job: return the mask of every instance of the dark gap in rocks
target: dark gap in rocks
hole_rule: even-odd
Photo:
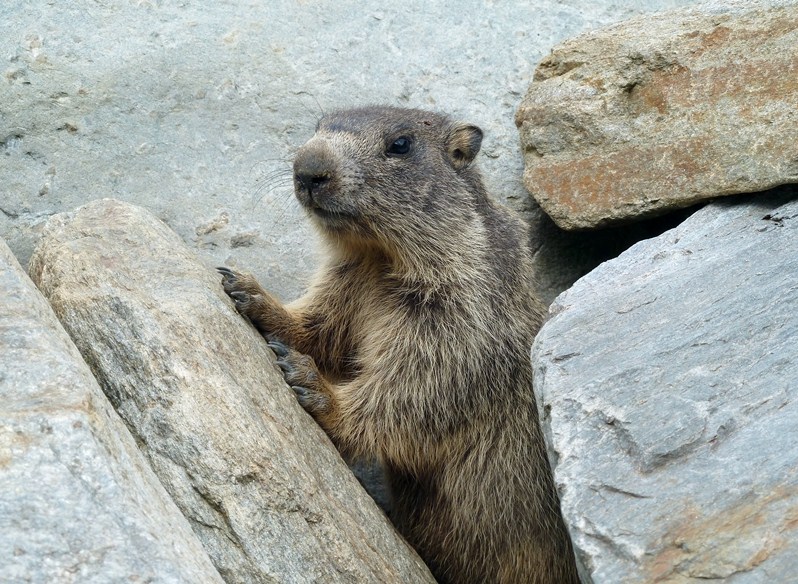
[[[561,229],[533,202],[527,216],[531,226],[531,247],[534,257],[534,265],[538,279],[538,293],[546,305],[550,304],[556,296],[570,287],[573,283],[603,262],[616,257],[637,242],[657,236],[677,226],[705,204],[703,203],[681,209],[650,219],[615,227],[608,227],[590,231],[571,232]]]
[[[632,223],[590,231],[572,232],[560,229],[532,199],[524,213],[531,226],[530,246],[533,252],[534,264],[538,279],[538,293],[545,304],[550,304],[556,296],[567,289],[578,279],[605,261],[615,258],[637,242],[658,236],[666,231],[676,227],[695,212],[711,202],[720,202],[731,205],[750,201],[755,198],[771,195],[788,197],[798,197],[798,184],[788,184],[757,193],[744,193],[719,197],[709,200],[656,217]]]
[[[346,460],[346,462],[361,485],[387,516],[391,515],[392,507],[388,487],[383,468],[378,461],[374,460]]]

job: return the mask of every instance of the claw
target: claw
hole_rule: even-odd
[[[292,368],[292,366],[286,361],[282,359],[277,359],[276,363],[284,373],[285,373],[289,372]]]
[[[307,388],[302,386],[292,385],[291,388],[299,398],[307,398],[310,394],[310,390]]]
[[[294,392],[298,402],[302,407],[312,415],[328,411],[330,407],[330,400],[317,392],[303,386],[295,385],[291,385],[291,388]]]
[[[279,357],[284,357],[288,355],[289,351],[288,347],[282,343],[274,340],[267,343],[267,344],[275,354]]]
[[[216,267],[217,272],[219,272],[225,279],[234,280],[237,278],[237,274],[230,269],[225,267]]]
[[[301,407],[307,410],[311,407],[314,400],[314,396],[312,392],[307,388],[303,386],[293,385],[292,384],[291,388],[294,392],[296,398]]]
[[[229,292],[229,296],[233,298],[237,303],[241,304],[246,303],[249,299],[249,294],[245,292],[240,291]]]

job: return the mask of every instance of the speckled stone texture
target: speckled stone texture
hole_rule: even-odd
[[[114,411],[48,304],[16,261],[8,247],[0,239],[0,582],[17,583],[103,584],[108,582],[219,583],[223,582],[195,535],[148,465],[122,421]]]
[[[533,352],[535,382],[565,516],[579,557],[596,584],[724,582],[738,584],[792,582],[798,572],[798,314],[798,189],[788,186],[775,193],[713,203],[664,235],[641,243],[582,278],[552,305],[552,317],[539,333]]]

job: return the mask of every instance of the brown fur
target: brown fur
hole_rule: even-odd
[[[286,377],[303,404],[346,456],[377,457],[385,466],[393,496],[394,522],[443,583],[576,583],[578,579],[545,452],[533,391],[529,349],[541,322],[543,308],[531,291],[531,272],[523,223],[490,200],[472,163],[480,147],[482,131],[430,112],[389,108],[365,108],[334,113],[322,119],[313,138],[297,152],[294,167],[297,196],[328,243],[328,259],[307,295],[284,308],[250,277],[225,270],[225,287],[242,311],[269,339],[281,341],[291,349],[273,343]],[[396,143],[397,138],[410,137],[411,146],[406,154]]]

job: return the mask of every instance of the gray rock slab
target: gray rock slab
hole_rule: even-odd
[[[762,191],[782,184],[798,182],[798,10],[796,0],[733,0],[632,19],[598,31],[592,31],[559,45],[541,63],[516,115],[525,157],[524,184],[544,210],[564,229],[587,229],[648,217],[722,195]]]
[[[263,338],[236,311],[221,287],[221,277],[203,264],[170,228],[142,208],[106,198],[50,219],[31,261],[31,274],[49,301],[165,486],[191,524],[227,583],[297,582],[432,582],[428,571],[357,482],[325,434],[303,410],[284,381]]]
[[[0,1],[0,234],[25,266],[48,216],[76,208],[101,194],[145,206],[168,224],[212,266],[230,262],[250,271],[286,300],[298,297],[316,264],[315,237],[291,194],[291,154],[312,134],[320,111],[374,102],[438,109],[480,125],[486,133],[480,162],[494,197],[523,208],[528,198],[521,181],[523,164],[512,116],[538,62],[559,40],[643,12],[692,4],[696,0],[542,0],[526,3],[467,1],[455,5],[412,0],[389,6],[383,2],[287,1],[166,2],[155,0],[112,2],[53,2],[49,0]],[[559,270],[544,295],[551,298],[587,269],[583,263],[568,271],[556,257],[572,240],[550,236],[540,243],[540,272]],[[546,221],[534,210],[534,221]]]
[[[565,516],[579,557],[596,584],[726,582],[737,584],[791,582],[798,573],[798,473],[798,189],[789,186],[778,192],[711,204],[660,237],[642,242],[588,274],[557,299],[533,349],[535,382]]]
[[[213,583],[222,581],[190,527],[158,481],[124,425],[103,394],[77,350],[48,305],[4,242],[0,239],[0,581],[12,583],[106,583],[110,582]]]

